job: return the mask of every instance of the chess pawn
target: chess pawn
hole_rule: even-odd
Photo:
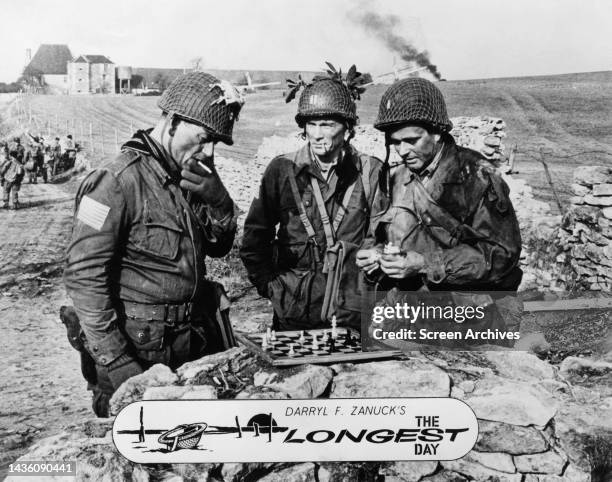
[[[396,246],[391,243],[387,243],[384,247],[383,254],[399,254],[401,250],[398,246]]]
[[[274,329],[273,331],[272,329],[271,334],[270,340],[274,342],[275,341],[277,340],[276,333]]]
[[[271,340],[271,329],[269,326],[266,331],[266,335],[265,336],[266,340]]]
[[[305,341],[305,337],[303,329],[300,333],[300,335],[299,340],[298,340],[300,344],[304,344]]]
[[[314,350],[318,350],[318,339],[316,334],[313,335],[312,348]]]
[[[261,344],[261,348],[265,350],[266,349],[269,347],[266,334],[262,338]]]
[[[291,356],[295,356],[294,345],[292,342],[290,345],[290,348],[288,352],[288,356],[293,357]]]
[[[335,314],[332,318],[331,324],[332,326],[331,335],[332,339],[336,339],[338,337],[337,326],[337,320]]]

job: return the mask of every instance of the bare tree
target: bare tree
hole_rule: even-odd
[[[201,71],[203,67],[204,64],[203,57],[199,56],[201,57],[196,57],[190,60],[189,62],[189,66],[191,70],[196,71]]]

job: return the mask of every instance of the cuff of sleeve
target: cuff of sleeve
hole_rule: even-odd
[[[210,242],[214,242],[225,233],[233,231],[236,227],[236,211],[233,201],[229,210],[225,207],[217,207],[207,206],[206,209],[207,213],[204,225],[205,233]]]
[[[97,364],[104,366],[108,365],[117,359],[125,353],[127,349],[127,344],[125,339],[118,329],[114,329],[103,337],[88,343],[89,352]]]
[[[436,252],[431,252],[424,255],[425,265],[421,272],[425,277],[427,282],[435,284],[441,284],[446,278],[446,272],[443,257],[441,251],[434,251]]]

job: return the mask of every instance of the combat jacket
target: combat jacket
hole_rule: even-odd
[[[313,161],[310,146],[306,145],[295,153],[282,155],[272,160],[265,171],[261,183],[258,197],[254,199],[245,222],[244,233],[240,254],[251,281],[262,296],[270,298],[274,307],[276,319],[280,320],[282,329],[309,328],[321,323],[320,315],[326,279],[322,272],[323,258],[327,244],[320,213],[313,194],[311,178],[316,179],[319,184],[329,218],[334,219],[348,187],[356,183],[345,213],[336,233],[336,239],[357,246],[361,244],[367,232],[371,205],[375,196],[381,163],[378,159],[360,153],[351,147],[345,153],[326,181]],[[316,235],[314,243],[309,240],[291,189],[289,174],[293,173],[307,216],[311,223]],[[369,188],[364,189],[363,173]],[[368,165],[368,172],[362,173],[364,164]],[[365,190],[369,192],[366,200]]]
[[[486,160],[475,151],[457,146],[449,135],[445,140],[435,166],[430,166],[420,175],[414,174],[405,166],[400,167],[393,177],[391,200],[380,191],[383,200],[378,203],[387,207],[380,212],[374,213],[364,248],[377,247],[381,252],[388,241],[405,252],[414,251],[424,256],[426,264],[422,274],[402,280],[387,279],[380,270],[372,276],[407,291],[418,289],[425,284],[430,290],[516,290],[521,278],[521,272],[518,266],[521,249],[521,238],[518,222],[510,199],[508,186],[494,170],[486,165]]]
[[[23,165],[18,161],[14,158],[11,157],[3,164],[0,171],[0,175],[6,182],[18,185],[22,182],[25,172]]]
[[[219,257],[228,253],[232,246],[236,228],[234,209],[214,208],[191,199],[178,185],[180,178],[174,162],[166,158],[160,147],[144,131],[139,131],[123,148],[117,158],[107,166],[93,171],[84,179],[77,193],[72,241],[69,247],[64,277],[68,293],[74,302],[91,353],[98,364],[106,365],[128,350],[130,339],[126,334],[130,321],[123,312],[123,303],[137,303],[147,305],[197,303],[205,272],[205,256]]]

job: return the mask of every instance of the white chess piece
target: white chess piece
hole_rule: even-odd
[[[261,348],[263,349],[267,349],[268,347],[267,337],[265,334],[262,338],[261,344]]]
[[[288,356],[290,356],[290,357],[295,355],[294,346],[294,345],[292,342],[290,345],[290,348],[288,352]]]
[[[305,341],[305,337],[303,329],[300,333],[300,335],[299,340],[298,340],[300,344],[303,344]]]
[[[271,340],[271,329],[269,326],[266,331],[266,336],[265,334],[266,340]]]
[[[312,348],[314,350],[318,350],[318,339],[316,334],[313,335]]]
[[[270,336],[271,341],[276,341],[277,339],[275,330],[272,330],[271,333],[271,338]]]
[[[332,318],[331,324],[332,326],[331,334],[333,339],[337,339],[338,335],[337,328],[337,320],[335,314]]]

